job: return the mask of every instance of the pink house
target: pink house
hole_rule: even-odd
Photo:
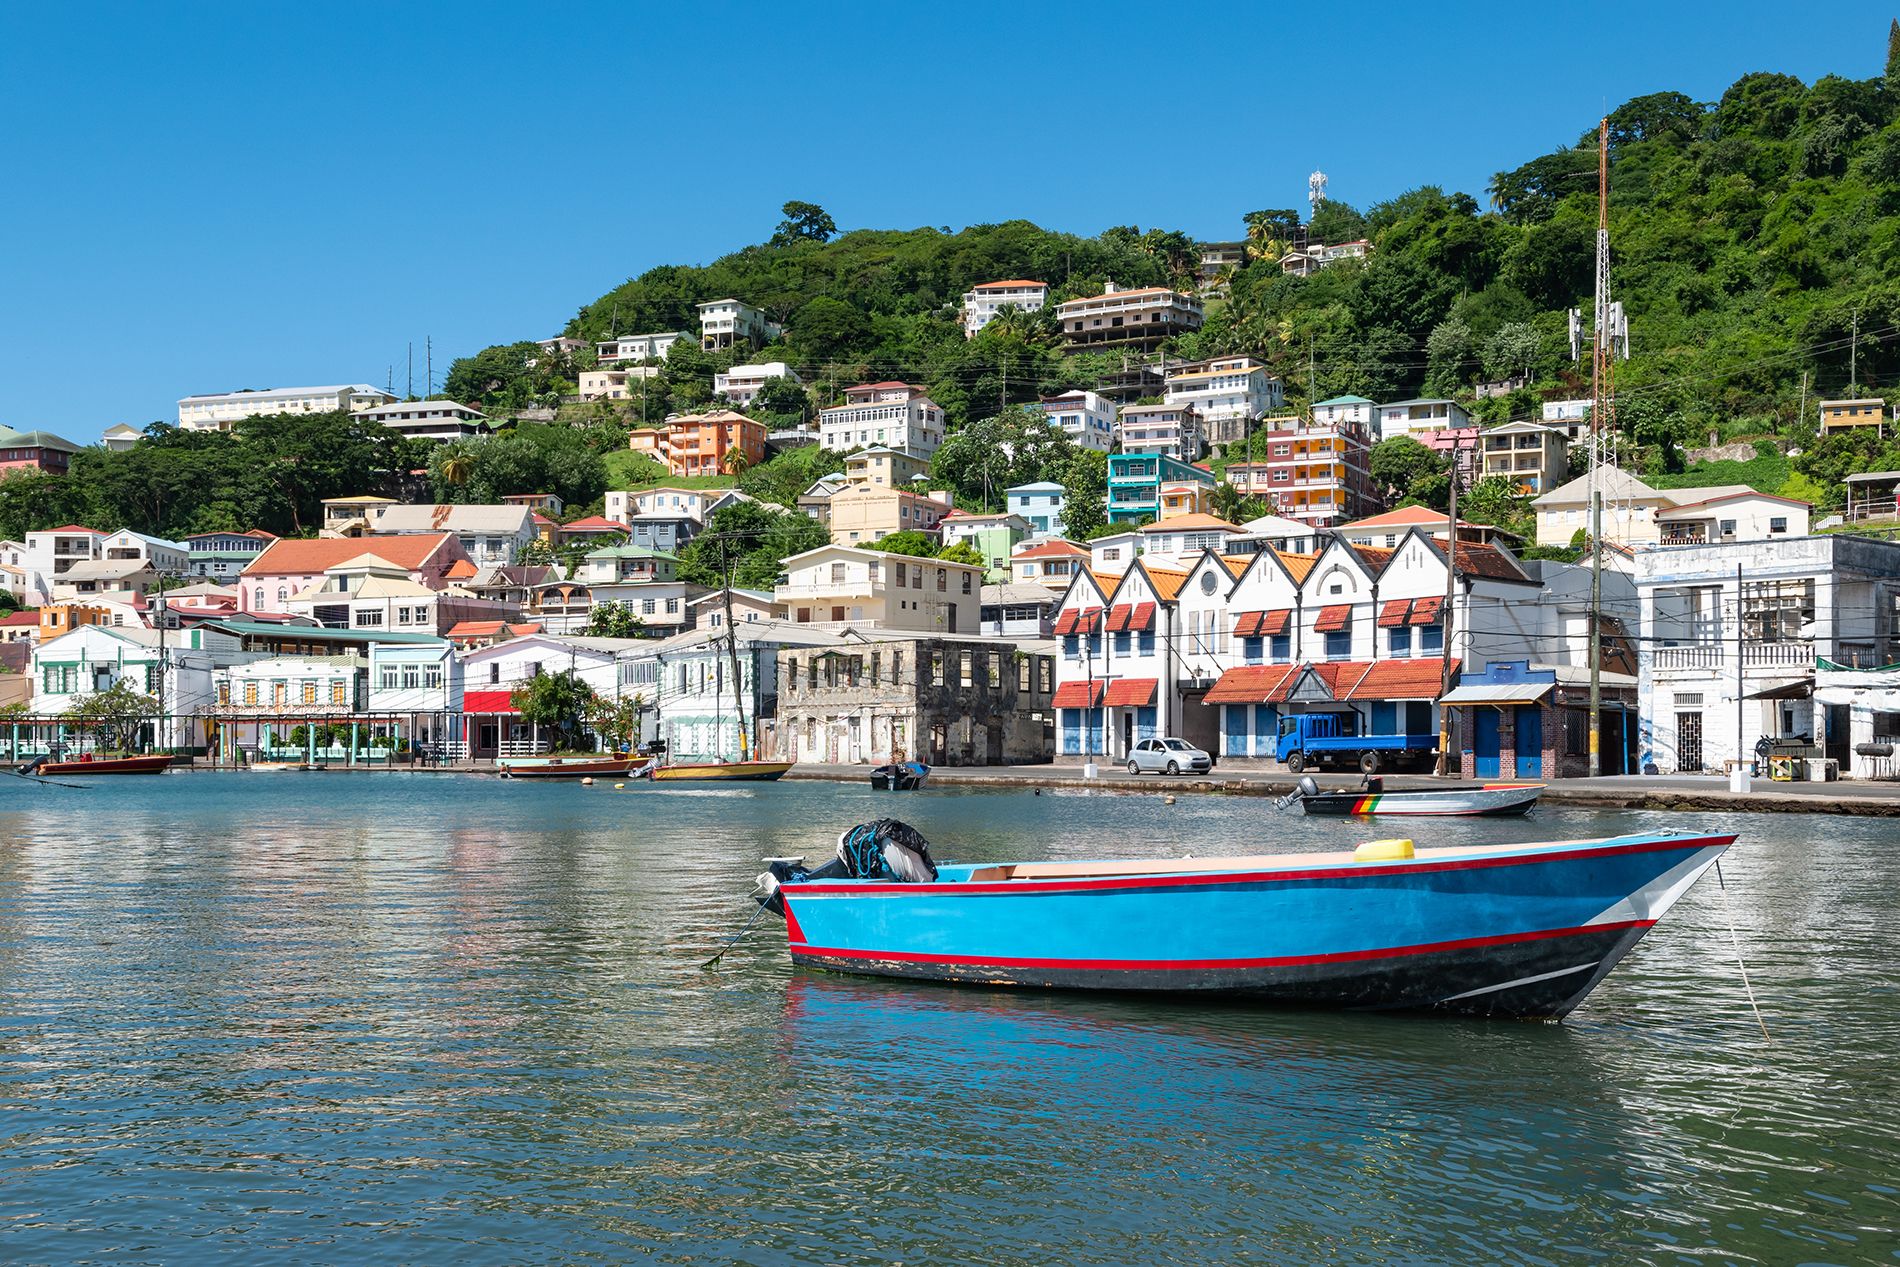
[[[304,589],[323,583],[327,570],[370,553],[407,571],[410,579],[435,591],[477,574],[455,534],[444,532],[358,538],[277,539],[239,574],[239,610],[245,614],[283,614],[289,610],[288,598]]]

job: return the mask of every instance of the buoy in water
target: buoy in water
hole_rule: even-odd
[[[581,786],[592,786],[594,782],[593,777],[584,777],[581,781]]]
[[[1174,805],[1176,802],[1176,796],[1169,794],[1164,796],[1163,801],[1164,805]]]
[[[613,785],[615,790],[622,790],[626,786],[624,782],[617,782]]]

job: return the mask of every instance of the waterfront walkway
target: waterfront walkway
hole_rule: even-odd
[[[1748,795],[1731,794],[1725,776],[1631,776],[1551,780],[1542,799],[1548,803],[1634,809],[1836,813],[1875,816],[1900,816],[1900,782],[1872,781],[1774,783],[1757,779]],[[936,785],[1042,787],[1122,793],[1204,792],[1234,795],[1279,796],[1290,790],[1294,780],[1282,770],[1217,768],[1210,776],[1132,776],[1119,767],[1100,766],[1098,778],[1085,780],[1079,765],[1047,764],[997,767],[932,767],[930,781]],[[800,763],[786,778],[860,782],[868,780],[867,767]],[[1385,776],[1387,790],[1455,782],[1429,775],[1398,774]],[[1358,774],[1313,775],[1323,789],[1355,789],[1361,784]]]

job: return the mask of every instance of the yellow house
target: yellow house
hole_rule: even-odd
[[[1825,400],[1819,402],[1820,426],[1823,434],[1836,430],[1860,427],[1883,427],[1887,417],[1886,404],[1883,398],[1863,398],[1861,399]]]
[[[845,476],[849,483],[862,483],[909,489],[916,477],[928,474],[928,462],[901,451],[880,447],[866,449],[847,457],[845,463]]]

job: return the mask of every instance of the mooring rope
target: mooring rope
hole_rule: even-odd
[[[1765,1041],[1772,1042],[1756,998],[1744,959],[1721,864],[1719,858],[1715,865],[1729,932],[1745,993]]]

